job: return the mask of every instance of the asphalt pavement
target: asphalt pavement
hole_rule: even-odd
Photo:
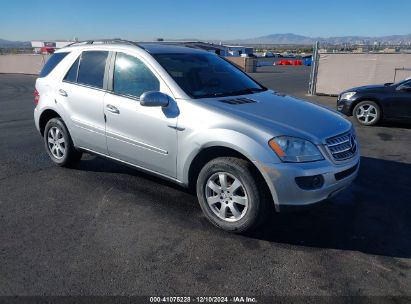
[[[34,76],[0,74],[0,295],[302,295],[411,295],[411,127],[406,125],[391,124],[370,128],[356,126],[361,148],[362,162],[359,176],[352,186],[334,198],[325,206],[305,212],[277,215],[264,227],[252,235],[246,236],[228,234],[213,227],[202,214],[195,196],[173,184],[99,157],[86,155],[75,169],[60,168],[53,165],[45,152],[42,139],[35,129],[32,116]],[[308,69],[304,67],[264,67],[252,75],[266,86],[285,93],[335,106],[335,98],[305,97],[308,81]]]

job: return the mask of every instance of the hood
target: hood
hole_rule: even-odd
[[[260,93],[215,99],[209,99],[205,100],[209,105],[219,109],[219,113],[223,113],[241,120],[258,128],[263,129],[274,136],[287,135],[308,139],[317,144],[323,143],[325,139],[348,131],[352,128],[352,123],[342,117],[339,113],[322,106],[316,105],[310,102],[284,95],[280,95],[272,91],[267,91]],[[236,104],[226,102],[238,98],[246,98],[255,102]]]
[[[343,92],[350,92],[355,91],[359,92],[362,91],[367,91],[374,90],[385,89],[388,87],[384,85],[367,85],[365,86],[355,87],[345,91]]]

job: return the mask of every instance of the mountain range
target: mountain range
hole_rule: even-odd
[[[350,36],[330,37],[326,38],[320,37],[310,37],[288,33],[284,34],[274,34],[258,37],[245,39],[225,40],[221,41],[226,44],[281,44],[304,45],[311,45],[318,41],[323,44],[331,44],[335,45],[350,44],[372,44],[375,42],[383,44],[389,44],[393,45],[406,44],[411,45],[411,34],[405,35],[396,35],[375,37],[359,36]],[[0,39],[0,47],[9,48],[30,47],[31,43],[27,41],[12,41]],[[222,40],[214,39],[207,41],[217,43]],[[203,39],[183,39],[186,40],[197,41]],[[182,39],[166,39],[172,42],[172,40],[177,41]]]
[[[337,45],[342,44],[350,44],[371,43],[371,44],[375,42],[385,44],[411,44],[411,34],[405,35],[396,35],[375,37],[359,36],[352,36],[330,37],[326,38],[318,37],[310,37],[288,33],[286,34],[273,34],[254,38],[223,41],[225,43],[248,44],[291,44],[306,45],[315,43],[316,41],[320,41],[320,43],[333,44]]]
[[[16,48],[31,47],[31,42],[23,41],[12,41],[1,39],[0,40],[0,47],[7,48]]]

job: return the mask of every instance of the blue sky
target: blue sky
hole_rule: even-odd
[[[82,0],[40,0],[33,1],[14,0],[2,2],[0,12],[0,38],[12,40],[53,39],[70,39],[74,37],[81,39],[106,38],[120,38],[138,40],[151,40],[158,37],[167,38],[229,39],[250,38],[275,33],[292,33],[315,37],[319,36],[323,37],[352,35],[375,36],[411,33],[411,0],[372,1],[368,0],[271,1],[253,0],[244,1],[216,0],[137,0],[133,1],[119,0],[110,1]]]

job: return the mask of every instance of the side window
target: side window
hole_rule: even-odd
[[[81,56],[78,74],[77,83],[87,85],[98,88],[103,88],[104,76],[106,62],[108,55],[108,51],[84,51]]]
[[[64,59],[67,55],[69,53],[65,52],[63,53],[56,53],[51,56],[46,63],[43,68],[39,75],[40,78],[45,77]]]
[[[79,64],[80,58],[80,56],[73,64],[69,70],[64,78],[64,81],[73,82],[73,83],[77,82],[77,77]]]
[[[411,80],[406,80],[402,82],[397,88],[398,90],[402,90],[403,92],[404,88],[405,87],[410,87],[411,85]],[[407,89],[406,91],[408,91]]]
[[[147,66],[137,58],[121,53],[117,53],[114,70],[113,81],[113,91],[118,94],[139,97],[145,92],[150,91],[160,91],[160,82]]]

